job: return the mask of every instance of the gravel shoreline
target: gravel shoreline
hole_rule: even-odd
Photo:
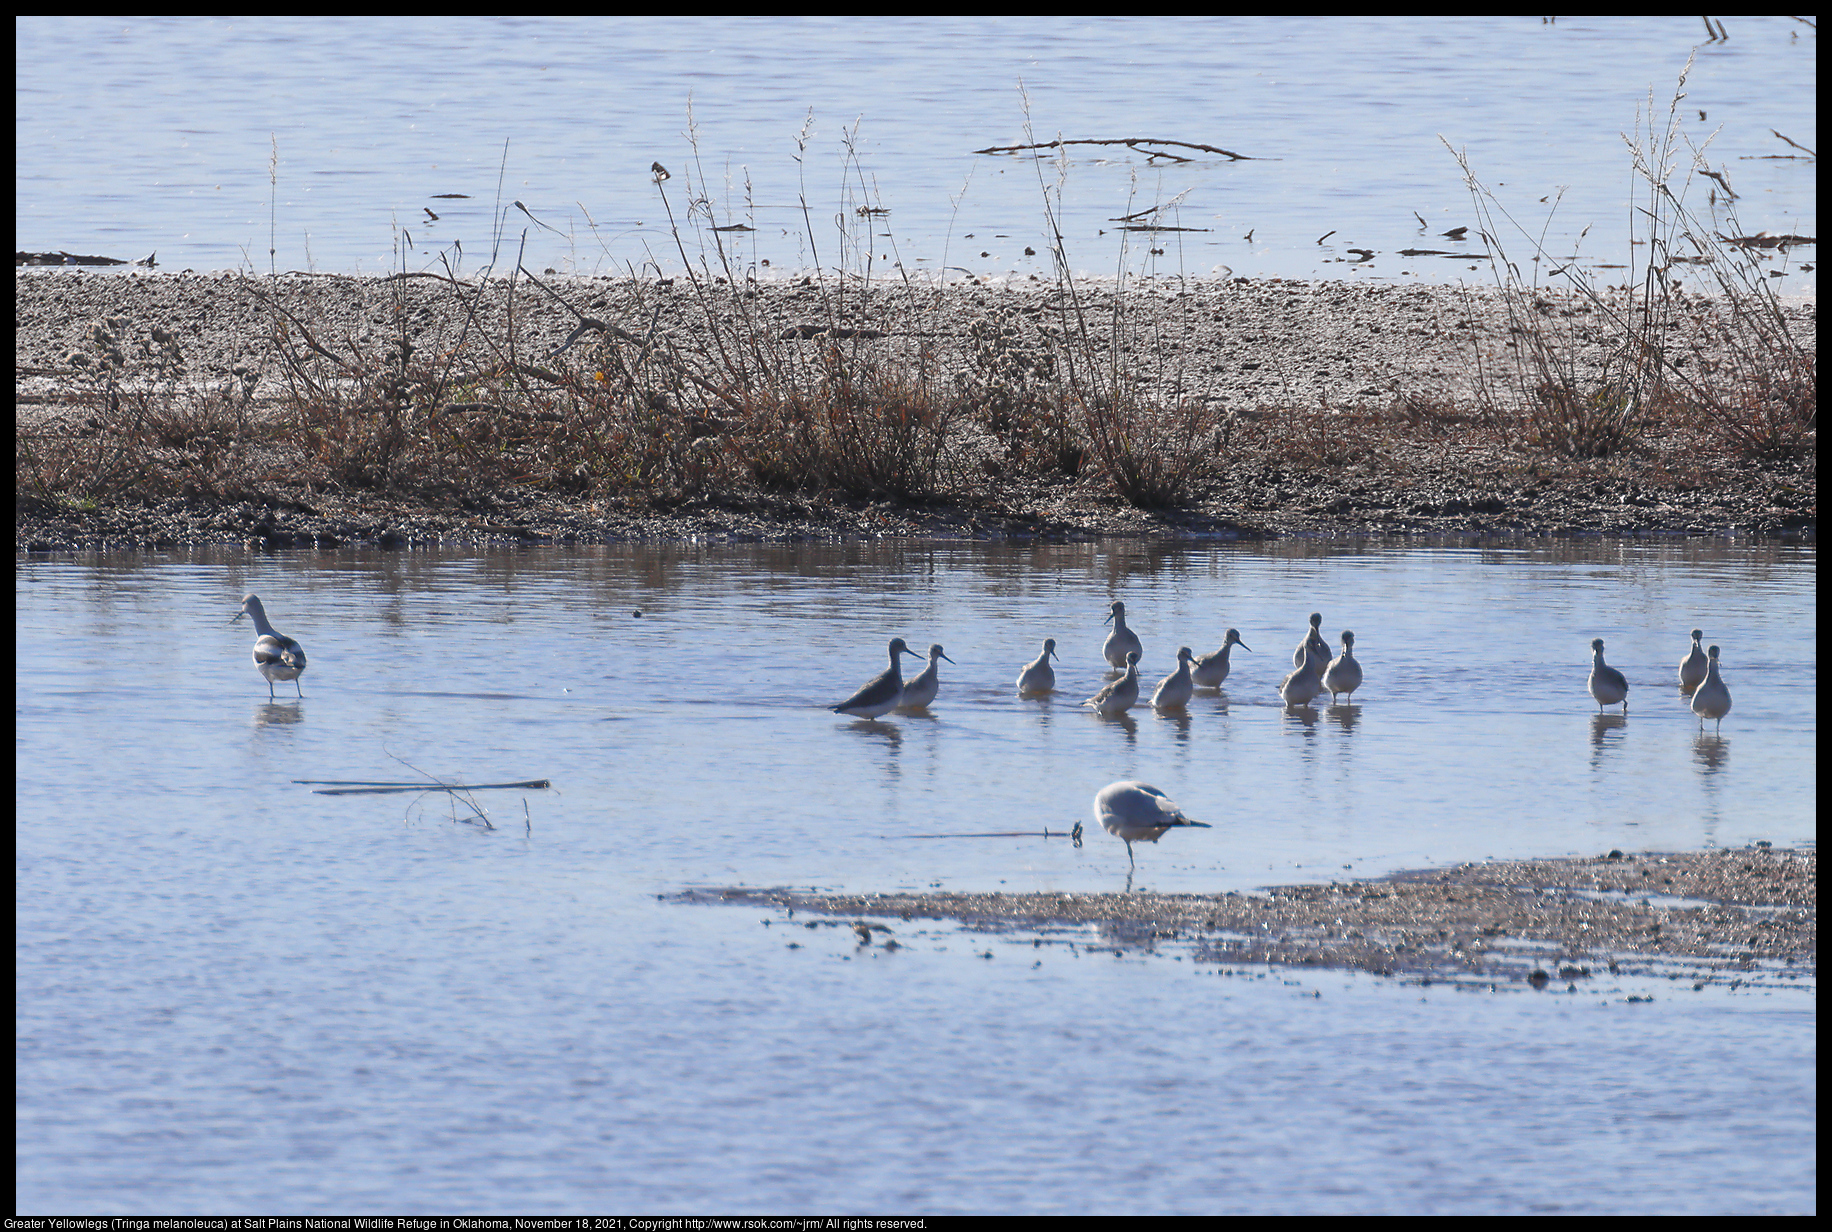
[[[1413,982],[1541,988],[1556,980],[1561,987],[1604,974],[1650,975],[1737,986],[1811,988],[1816,978],[1816,851],[1757,847],[1685,853],[1609,853],[1599,857],[1492,862],[1405,873],[1377,880],[1279,887],[1247,895],[925,893],[824,894],[790,889],[702,888],[677,896],[683,902],[767,907],[780,912],[785,923],[853,928],[860,945],[907,943],[923,921],[955,921],[977,931],[1044,945],[1069,945],[1085,953],[1155,953],[1175,946],[1197,963],[1285,965],[1358,970]]]
[[[1816,469],[1811,449],[1784,461],[1703,460],[1676,442],[1582,463],[1507,442],[1466,414],[1430,412],[1409,423],[1403,406],[1467,407],[1476,364],[1507,363],[1508,327],[1495,292],[1456,287],[1243,280],[1146,284],[1126,291],[1117,306],[1148,325],[1156,350],[1133,358],[1144,371],[1175,374],[1186,396],[1226,415],[1230,444],[1217,448],[1210,474],[1176,511],[1130,507],[1096,476],[1044,478],[970,467],[946,498],[928,504],[747,490],[671,503],[634,498],[585,499],[515,488],[440,500],[286,484],[284,464],[275,464],[272,498],[231,502],[196,496],[92,506],[40,499],[16,484],[16,549],[30,553],[240,543],[259,549],[483,543],[566,544],[644,540],[762,541],[951,538],[1063,541],[1111,536],[1260,539],[1297,535],[1412,536],[1748,535],[1811,538],[1816,534]],[[275,282],[232,275],[16,273],[16,420],[20,433],[85,433],[97,322],[111,322],[131,378],[162,363],[192,388],[246,388],[255,406],[277,414],[278,372],[269,344],[270,298],[282,301],[327,339],[385,339],[401,292],[414,330],[450,329],[456,288],[441,281],[285,275]],[[1045,282],[855,292],[856,320],[896,323],[879,345],[965,354],[975,323],[1045,320],[1061,291]],[[704,308],[687,284],[556,278],[547,281],[580,310],[638,333],[656,327],[692,346]],[[814,288],[790,282],[759,283],[749,306],[781,349],[817,347],[831,309]],[[513,298],[516,327],[528,354],[543,354],[565,342],[579,318],[544,289],[522,284]],[[1116,308],[1112,285],[1089,284],[1083,305],[1098,318]],[[1811,303],[1789,307],[1809,346],[1816,335]],[[1691,300],[1703,329],[1712,301]]]

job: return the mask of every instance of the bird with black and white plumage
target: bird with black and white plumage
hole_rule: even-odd
[[[1127,847],[1130,865],[1136,866],[1132,851],[1132,842],[1155,842],[1172,828],[1185,827],[1213,828],[1209,824],[1186,817],[1180,807],[1158,788],[1139,781],[1119,781],[1107,785],[1096,794],[1093,805],[1095,820],[1109,833],[1122,838]]]
[[[274,629],[268,620],[261,600],[252,593],[244,596],[240,610],[232,618],[232,623],[246,616],[250,618],[257,634],[252,653],[253,662],[270,687],[270,701],[275,700],[273,686],[276,681],[293,681],[299,698],[303,693],[297,679],[306,671],[307,659],[300,643]]]

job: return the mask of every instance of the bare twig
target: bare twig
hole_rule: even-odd
[[[1237,161],[1267,161],[1218,147],[1197,143],[1141,138],[1091,139],[1058,139],[1046,142],[1031,142],[1012,146],[990,147],[973,151],[975,155],[1053,149],[1074,145],[1124,145],[1135,150],[1143,146],[1174,146],[1222,156]],[[1142,150],[1153,158],[1165,158],[1180,162],[1193,161],[1183,156],[1160,150]]]

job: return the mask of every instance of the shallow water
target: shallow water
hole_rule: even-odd
[[[489,260],[498,205],[508,225],[499,262],[599,274],[679,261],[649,168],[667,166],[676,218],[703,192],[718,224],[756,227],[722,236],[740,266],[862,265],[996,276],[1051,275],[1042,202],[1057,169],[973,150],[1055,139],[1140,137],[1219,146],[1256,160],[1170,163],[1112,147],[1077,147],[1062,187],[1058,218],[1074,270],[1110,276],[1121,266],[1119,218],[1175,201],[1175,233],[1135,237],[1126,266],[1166,274],[1489,281],[1470,261],[1399,257],[1399,249],[1467,250],[1439,233],[1478,224],[1448,140],[1528,231],[1547,234],[1552,257],[1620,264],[1629,258],[1631,160],[1620,139],[1652,97],[1662,125],[1688,55],[1698,52],[1678,120],[1709,158],[1740,194],[1741,230],[1816,235],[1816,177],[1771,130],[1816,147],[1816,57],[1812,28],[1783,17],[1726,18],[1730,41],[1706,43],[1697,17],[1280,18],[895,18],[849,19],[292,18],[28,17],[16,24],[17,246],[139,258],[156,249],[165,269],[269,268],[300,269],[339,273],[436,268],[442,254],[470,273]],[[1792,260],[1782,287],[1806,292],[1816,279]],[[1509,234],[1510,256],[1528,260],[1525,238]],[[891,211],[860,227],[859,206]]]
[[[1814,551],[1811,547],[1686,541],[1478,547],[857,545],[181,556],[21,562],[17,575],[17,1205],[23,1213],[163,1209],[637,1211],[775,1210],[1429,1211],[1812,1210],[1815,1002],[1812,994],[1609,982],[1574,993],[1455,993],[1333,973],[1217,972],[1175,951],[1124,959],[935,926],[901,926],[902,950],[859,949],[849,930],[672,901],[691,884],[1120,890],[1129,870],[1117,839],[912,839],[918,834],[1069,827],[1107,780],[1146,778],[1217,827],[1138,846],[1137,888],[1216,891],[1485,858],[1814,841]],[[1231,624],[1245,637],[1225,695],[1200,695],[1185,717],[1103,722],[1075,705],[1104,681],[1101,617],[1123,597],[1155,682],[1181,642],[1211,651]],[[1287,714],[1272,691],[1311,610],[1354,632],[1368,679],[1352,707]],[[930,715],[861,723],[823,710],[881,668],[888,637],[947,646],[941,694]],[[549,777],[550,793],[484,793],[496,830],[452,822],[443,799],[317,796],[293,779],[411,779],[395,758],[464,782]],[[311,655],[302,700],[267,701],[233,612],[248,589]],[[1735,706],[1720,735],[1702,734],[1672,683],[1693,625],[1721,646]],[[1628,717],[1599,717],[1583,686],[1593,635],[1633,683]],[[1011,682],[1045,635],[1059,641],[1058,695],[1021,702]]]

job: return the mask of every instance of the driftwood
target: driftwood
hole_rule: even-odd
[[[133,265],[151,268],[156,266],[156,252],[141,260],[131,261],[101,256],[89,256],[73,254],[61,250],[54,253],[16,251],[16,265],[39,266],[104,266]]]
[[[883,836],[888,839],[928,840],[936,839],[1010,837],[1069,838],[1077,849],[1082,846],[1082,825],[1078,820],[1070,831],[1050,831],[1046,826],[1041,832],[1027,831],[1005,832],[953,833]]]
[[[1124,145],[1138,152],[1142,146],[1175,146],[1239,161],[1258,160],[1253,157],[1214,146],[1178,141],[1137,138],[1119,139],[1065,139],[1000,147],[990,147],[974,151],[975,155],[1052,149],[1074,145]],[[1142,151],[1152,159],[1163,158],[1178,162],[1189,162],[1195,159],[1163,150],[1147,149]]]
[[[399,783],[328,780],[293,780],[296,784],[311,785],[322,785],[330,790],[317,790],[312,794],[339,795],[362,794],[382,794],[407,791],[421,792],[436,791],[456,792],[495,789],[551,789],[550,780],[543,780],[469,785],[419,782],[415,783]]]

